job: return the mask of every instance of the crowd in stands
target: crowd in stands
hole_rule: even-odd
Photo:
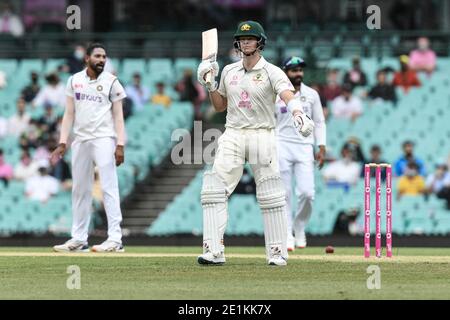
[[[422,37],[417,40],[417,49],[412,50],[409,55],[403,55],[399,57],[400,70],[396,71],[391,68],[384,68],[376,71],[376,84],[371,87],[367,86],[368,75],[361,69],[360,61],[357,57],[352,60],[352,68],[341,77],[338,69],[332,69],[328,71],[326,83],[322,86],[316,86],[323,102],[324,110],[327,120],[331,118],[354,121],[364,113],[363,100],[373,101],[379,99],[392,102],[394,107],[398,100],[398,89],[405,95],[416,87],[421,86],[418,73],[422,73],[427,77],[431,77],[436,67],[436,55],[430,47],[428,38]],[[433,173],[428,173],[425,162],[414,154],[414,145],[412,141],[402,141],[403,154],[393,164],[393,175],[398,178],[398,191],[397,198],[401,200],[402,196],[433,195],[446,200],[450,209],[450,176],[447,163],[443,162],[438,165]],[[322,177],[329,187],[343,187],[347,189],[357,184],[364,175],[364,163],[387,163],[382,156],[382,148],[379,144],[371,146],[369,158],[364,155],[359,140],[351,136],[340,151],[340,157],[328,155],[329,163],[322,171]],[[382,170],[382,179],[385,180],[385,172]],[[375,174],[373,170],[372,174],[373,178]],[[390,75],[391,81],[387,80]]]

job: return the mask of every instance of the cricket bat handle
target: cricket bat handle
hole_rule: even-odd
[[[205,81],[208,86],[211,85],[211,71],[209,72],[205,75]]]

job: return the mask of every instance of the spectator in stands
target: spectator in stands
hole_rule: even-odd
[[[202,102],[207,98],[206,93],[203,87],[198,82],[193,80],[193,73],[191,69],[186,69],[184,72],[183,78],[176,84],[175,88],[177,92],[179,92],[181,101],[189,101],[193,104],[195,115],[195,120],[202,120],[201,107]]]
[[[450,209],[450,173],[445,163],[440,163],[436,165],[436,171],[429,175],[426,180],[426,194],[435,194],[438,198],[445,199],[447,203],[447,208]]]
[[[8,120],[8,132],[9,134],[17,137],[26,131],[31,119],[30,115],[26,111],[26,105],[25,101],[23,97],[19,97],[16,102],[17,113]]]
[[[34,119],[31,119],[28,125],[25,130],[20,137],[20,139],[19,143],[21,147],[21,148],[26,149],[36,148],[41,144],[42,140],[42,133],[38,121]]]
[[[384,163],[388,163],[382,158],[381,157],[382,151],[380,146],[378,145],[372,145],[372,146],[370,150],[370,158],[364,163],[378,163],[376,164]],[[385,170],[381,170],[381,179],[384,181],[386,177]],[[375,170],[371,170],[371,175],[374,179],[376,174]],[[364,167],[363,165],[361,172],[361,177],[364,177]]]
[[[353,155],[351,150],[348,146],[344,146],[341,150],[342,159],[337,160],[328,164],[328,166],[323,169],[323,177],[326,183],[330,186],[342,186],[346,188],[357,183],[360,173],[361,169],[361,165],[357,162],[353,160]]]
[[[149,102],[150,96],[148,88],[147,88],[141,84],[141,75],[138,73],[133,73],[133,85],[127,85],[125,89],[127,95],[131,100],[133,104],[133,112],[137,111],[139,112],[143,110],[145,104]]]
[[[163,82],[159,82],[156,84],[157,92],[157,93],[152,96],[151,101],[153,104],[162,105],[166,107],[166,108],[170,107],[171,103],[171,98],[164,92],[165,86]]]
[[[366,163],[365,158],[362,149],[360,141],[357,137],[350,137],[346,142],[344,145],[345,148],[347,148],[351,151],[353,160],[362,164]]]
[[[404,174],[400,178],[398,182],[398,190],[397,199],[399,199],[405,195],[412,196],[416,196],[421,194],[425,194],[426,188],[425,181],[423,177],[419,175],[418,167],[417,163],[413,161],[409,161],[404,171]]]
[[[18,16],[13,13],[13,9],[11,3],[8,1],[6,1],[1,4],[0,13],[0,33],[5,34],[10,34],[15,37],[21,37],[24,32],[24,27],[21,20]]]
[[[363,111],[362,102],[360,98],[352,95],[352,85],[347,83],[342,86],[342,93],[340,96],[333,100],[332,105],[332,113],[335,118],[349,119],[354,122],[362,113]]]
[[[40,90],[38,94],[32,102],[33,107],[39,106],[37,107],[43,106],[47,104],[51,105],[54,108],[61,108],[65,107],[66,98],[65,93],[65,89],[64,85],[60,81],[59,76],[55,73],[49,73],[46,77],[47,84]]]
[[[43,116],[38,119],[38,124],[39,122],[42,131],[47,132],[50,134],[56,132],[58,117],[55,113],[51,104],[45,103],[47,104],[44,104],[45,113]]]
[[[63,67],[63,71],[72,74],[74,74],[81,71],[85,68],[85,58],[86,50],[84,46],[80,45],[76,45],[74,49],[73,54],[66,59],[66,63]]]
[[[32,160],[31,156],[28,150],[23,150],[21,155],[20,162],[15,166],[14,171],[14,179],[21,180],[19,181],[24,181],[29,178],[37,174],[38,172],[38,164],[37,162]]]
[[[25,195],[31,200],[40,201],[45,203],[53,196],[59,192],[59,183],[57,179],[49,175],[47,171],[49,166],[48,160],[39,162],[38,168],[38,174],[34,176],[27,179],[25,183]]]
[[[406,55],[401,55],[399,61],[400,59],[400,66],[401,70],[394,73],[394,76],[392,84],[397,87],[401,87],[406,94],[410,89],[410,88],[416,86],[416,87],[421,86],[420,82],[415,71],[409,68],[409,57]]]
[[[38,73],[33,71],[30,74],[31,81],[29,85],[22,89],[21,95],[22,95],[26,103],[31,103],[34,98],[36,97],[40,90],[39,79]]]
[[[379,70],[377,73],[377,84],[373,87],[371,89],[368,94],[369,98],[374,99],[381,99],[386,101],[390,101],[396,104],[397,100],[397,98],[395,88],[393,85],[386,82],[386,72],[383,70]]]
[[[51,138],[46,141],[42,141],[35,151],[33,157],[34,160],[39,162],[47,160],[50,158],[51,152],[50,150],[55,150],[58,144],[54,138]],[[50,169],[49,165],[46,169]]]
[[[427,72],[425,73],[430,74],[435,70],[436,66],[436,53],[428,47],[430,46],[429,39],[425,37],[420,37],[417,41],[418,48],[412,51],[409,56],[409,67],[413,70],[417,72]]]
[[[13,177],[13,167],[5,161],[3,149],[0,149],[0,181],[4,183],[5,186],[8,186],[9,182]]]
[[[361,69],[360,65],[360,61],[359,57],[355,57],[354,59],[353,57],[352,64],[353,68],[347,72],[344,76],[344,78],[343,82],[345,83],[349,83],[351,84],[353,88],[357,86],[365,86],[367,83],[367,78],[365,74]]]
[[[418,168],[418,171],[421,176],[425,176],[425,167],[424,162],[420,159],[415,157],[414,154],[414,144],[413,142],[408,140],[403,143],[402,146],[403,151],[404,155],[398,159],[395,163],[395,175],[400,176],[404,175],[404,172],[407,166],[408,162],[413,161],[417,164]]]
[[[333,100],[340,95],[341,95],[342,90],[338,80],[339,72],[337,69],[332,69],[328,71],[327,76],[327,82],[323,89],[321,91],[324,97],[327,101],[331,101]]]

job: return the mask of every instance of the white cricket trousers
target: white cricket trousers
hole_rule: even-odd
[[[297,234],[303,232],[312,213],[312,209],[315,194],[314,175],[314,150],[312,145],[308,144],[299,144],[278,140],[277,143],[278,157],[281,177],[283,181],[286,191],[286,207],[288,230],[288,235]],[[292,187],[292,178],[295,178],[295,193],[298,203],[297,210],[294,214],[293,220],[292,199],[293,192]]]
[[[97,166],[103,195],[103,199],[108,223],[108,240],[114,241],[120,243],[122,236],[120,224],[122,220],[122,215],[120,207],[120,202],[118,180],[114,155],[116,146],[116,140],[111,137],[106,137],[83,141],[75,140],[72,144],[72,177],[73,181],[72,194],[72,210],[73,214],[72,231],[72,238],[81,241],[86,242],[88,238],[88,232],[92,209],[92,191],[94,179],[94,167]]]

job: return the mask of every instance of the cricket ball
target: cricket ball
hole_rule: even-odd
[[[325,251],[327,254],[334,253],[334,248],[331,246],[327,246],[325,250]]]

